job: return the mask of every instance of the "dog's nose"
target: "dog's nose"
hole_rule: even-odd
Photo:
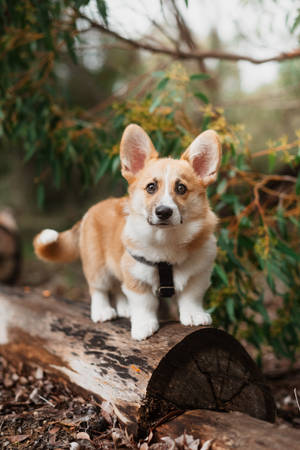
[[[155,210],[155,212],[157,216],[160,220],[166,220],[172,216],[173,210],[169,207],[161,205],[162,206],[158,206]]]

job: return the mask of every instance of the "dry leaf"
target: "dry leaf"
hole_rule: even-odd
[[[7,436],[6,439],[7,439],[12,443],[19,443],[24,441],[32,435],[26,435],[22,434],[24,435]]]
[[[49,434],[50,434],[52,435],[57,433],[60,429],[60,427],[56,426],[55,426],[49,430]]]
[[[167,450],[175,450],[177,447],[175,441],[169,437],[164,437],[160,440],[164,441],[164,442],[166,445]]]
[[[202,445],[200,450],[209,450],[211,447],[211,445],[213,441],[213,439],[209,440],[208,440],[203,443],[203,445]]]
[[[113,424],[114,420],[114,411],[112,406],[109,402],[105,401],[103,401],[101,405],[101,411],[102,415],[106,421],[110,424]]]
[[[90,440],[90,435],[89,437],[88,433],[84,432],[80,432],[78,433],[77,433],[76,437],[77,439]]]

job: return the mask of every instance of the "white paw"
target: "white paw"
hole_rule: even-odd
[[[158,329],[159,328],[159,324],[157,319],[153,318],[154,319],[149,319],[147,322],[135,321],[132,322],[131,335],[134,340],[139,340],[137,341],[143,340],[149,337],[155,333]]]
[[[119,297],[117,300],[116,305],[117,313],[118,317],[127,318],[131,317],[130,316],[130,312],[129,305],[125,296],[120,299]]]
[[[181,311],[180,314],[180,321],[183,325],[188,326],[209,325],[212,323],[212,319],[209,313],[206,312],[202,310],[201,311],[197,310],[192,311],[186,310],[188,311]]]
[[[93,307],[93,304],[91,307],[91,320],[96,323],[97,322],[103,322],[114,319],[118,316],[117,315],[116,310],[112,307],[111,306],[99,307],[100,306]]]
[[[52,229],[46,229],[42,231],[38,237],[38,243],[43,245],[47,245],[53,243],[57,241],[59,234],[58,232]]]

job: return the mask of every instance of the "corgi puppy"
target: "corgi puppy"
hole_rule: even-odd
[[[208,130],[199,135],[177,161],[171,158],[160,158],[146,132],[137,124],[130,124],[124,131],[120,146],[120,154],[122,174],[129,183],[129,195],[122,198],[110,198],[100,202],[89,209],[80,222],[76,223],[70,230],[59,233],[52,229],[45,229],[33,239],[35,251],[39,258],[56,262],[70,262],[80,257],[91,296],[91,319],[95,322],[101,322],[120,317],[130,317],[132,338],[136,340],[146,339],[159,329],[157,313],[159,302],[157,292],[160,287],[160,264],[173,271],[166,276],[173,281],[167,285],[167,297],[173,294],[177,301],[180,321],[184,325],[211,325],[211,317],[202,307],[203,296],[210,284],[210,278],[216,254],[216,239],[214,235],[217,219],[210,208],[206,193],[207,186],[216,180],[221,158],[221,145],[217,135],[213,130]]]

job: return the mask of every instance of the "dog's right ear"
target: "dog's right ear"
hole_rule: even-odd
[[[153,145],[151,140],[146,132],[139,126],[135,124],[131,124],[126,127],[121,140],[120,149],[120,154],[122,173],[123,177],[129,182],[133,180],[137,173],[144,168],[145,165],[149,160],[158,158],[158,154]]]

